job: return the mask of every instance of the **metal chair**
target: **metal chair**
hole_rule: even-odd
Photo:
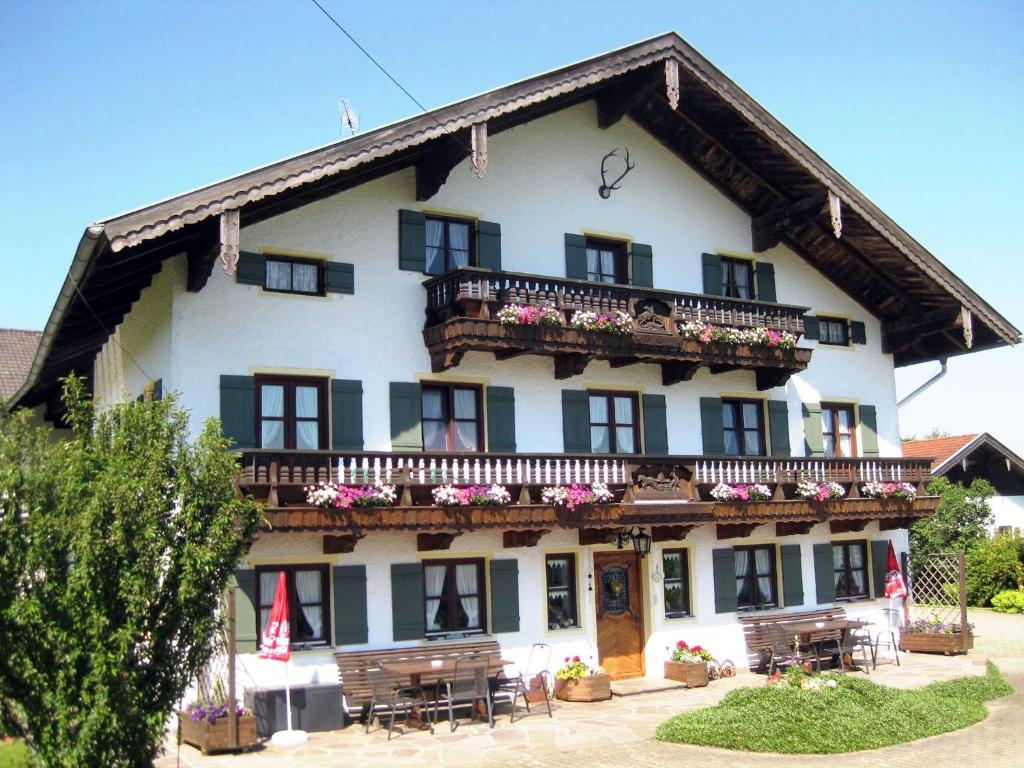
[[[414,708],[421,707],[427,722],[430,732],[434,734],[434,728],[430,718],[429,703],[425,692],[421,687],[401,686],[398,677],[377,666],[367,666],[366,677],[370,688],[371,698],[366,724],[366,733],[369,733],[374,716],[381,722],[380,716],[382,712],[390,714],[388,729],[388,741],[391,737],[397,712],[405,712],[406,726],[410,725],[411,714]]]
[[[467,654],[456,659],[451,681],[442,680],[438,682],[434,718],[436,723],[438,707],[443,703],[447,704],[451,732],[457,728],[453,711],[455,707],[469,705],[471,709],[471,721],[476,719],[477,702],[485,701],[490,728],[494,728],[493,704],[489,679],[489,672],[491,657],[487,654]]]
[[[852,662],[854,652],[859,649],[862,653],[864,674],[870,674],[869,668],[870,664],[868,653],[872,648],[872,642],[869,634],[861,634],[859,630],[853,629],[848,629],[841,633],[839,638],[836,642],[836,649],[839,659],[841,672],[847,671],[845,657],[848,653]]]
[[[775,669],[798,664],[802,665],[806,661],[814,661],[820,673],[820,659],[817,653],[804,653],[780,623],[770,623],[766,626],[771,652],[771,656],[768,668],[768,676],[772,675]]]
[[[885,619],[884,628],[878,630],[874,638],[872,648],[872,660],[873,668],[877,668],[878,647],[892,648],[896,665],[901,667],[899,655],[899,633],[902,627],[901,614],[897,609],[885,608],[882,612]],[[883,640],[886,636],[889,639]]]
[[[526,666],[517,675],[507,677],[500,673],[494,692],[503,693],[510,699],[512,707],[509,721],[514,723],[518,698],[522,696],[528,714],[530,710],[530,692],[540,689],[543,693],[548,716],[552,718],[552,712],[549,694],[549,684],[548,677],[552,647],[545,643],[535,643],[531,647]]]

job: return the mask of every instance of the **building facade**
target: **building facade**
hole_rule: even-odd
[[[494,635],[508,658],[523,658],[535,641],[551,643],[555,660],[575,654],[621,678],[659,675],[669,646],[682,638],[744,665],[748,658],[738,617],[745,611],[797,611],[847,601],[850,613],[873,616],[879,607],[888,543],[905,552],[909,523],[935,508],[923,492],[930,461],[900,457],[894,366],[1018,341],[1013,327],[676,35],[671,33],[350,139],[96,225],[87,231],[70,272],[117,337],[101,339],[73,295],[59,302],[19,401],[56,419],[55,376],[72,367],[87,371],[100,405],[174,391],[198,427],[217,416],[241,452],[241,489],[267,501],[269,526],[258,535],[238,576],[240,649],[252,655],[279,570],[287,572],[299,671],[308,682],[335,679],[335,651],[437,644]],[[395,489],[391,505],[326,508],[310,502],[308,489],[324,482],[355,489],[378,481]],[[436,488],[501,485],[498,504],[439,505]],[[553,505],[544,490],[574,484],[599,493],[596,503]],[[251,685],[274,686],[280,670],[249,655],[242,658]],[[878,498],[877,483],[904,483],[912,499]],[[723,500],[723,485],[747,495],[764,499]],[[830,500],[802,499],[808,483]]]

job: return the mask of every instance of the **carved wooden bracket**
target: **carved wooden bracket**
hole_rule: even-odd
[[[563,380],[583,373],[590,359],[588,355],[576,353],[566,353],[562,354],[556,354],[554,358],[555,378],[559,380]]]
[[[679,541],[685,539],[688,534],[695,526],[693,525],[667,525],[663,526],[652,526],[651,530],[652,542]]]
[[[665,62],[665,72],[666,94],[670,107],[674,110],[678,108],[680,98],[679,75],[679,64],[677,60],[673,58],[668,58]]]
[[[220,246],[219,253],[225,273],[229,276],[233,276],[236,270],[240,252],[240,213],[238,209],[224,211],[220,216]]]
[[[750,536],[754,530],[758,527],[759,523],[738,523],[736,524],[718,524],[716,527],[716,534],[718,540],[733,538],[745,538]]]
[[[471,165],[476,176],[481,179],[485,177],[488,161],[488,153],[487,144],[488,138],[487,123],[478,123],[471,126]]]
[[[863,531],[869,521],[868,519],[841,519],[839,520],[830,520],[829,523],[831,533],[835,534],[857,532]]]
[[[757,368],[755,371],[755,383],[758,391],[765,391],[777,387],[784,386],[789,379],[796,371],[791,369],[779,368]]]
[[[776,536],[780,537],[792,535],[801,535],[808,534],[818,521],[801,521],[799,522],[780,522],[776,523]]]
[[[579,542],[580,546],[591,545],[607,544],[612,542],[619,531],[613,528],[582,528],[578,530]]]
[[[323,535],[323,554],[345,554],[353,552],[356,544],[363,536],[360,534],[347,534],[343,535]]]
[[[677,362],[664,362],[661,364],[662,380],[663,385],[667,386],[678,383],[691,380],[700,367],[700,363],[687,361],[679,361]]]
[[[417,534],[417,552],[448,550],[458,533],[444,532],[442,533],[421,533]]]
[[[541,537],[550,531],[544,529],[540,530],[503,531],[503,548],[533,547],[537,545]]]

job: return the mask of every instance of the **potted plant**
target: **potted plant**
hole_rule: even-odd
[[[554,694],[556,698],[567,701],[588,702],[606,700],[611,698],[610,676],[606,674],[598,667],[592,667],[581,661],[579,656],[565,658],[565,665],[556,671],[555,678]]]
[[[687,687],[703,687],[708,685],[708,667],[707,663],[713,659],[712,654],[698,645],[691,647],[681,639],[672,650],[670,660],[666,660],[664,664],[664,678],[685,683]]]
[[[178,727],[181,740],[201,750],[204,755],[217,752],[245,750],[257,744],[256,718],[250,710],[240,705],[237,707],[238,721],[238,745],[231,745],[229,739],[228,707],[226,703],[217,705],[210,703],[202,704],[197,702],[189,706],[186,710],[178,712]]]
[[[968,622],[965,636],[959,622],[945,623],[936,618],[931,619],[921,619],[909,622],[900,633],[900,650],[949,654],[964,653],[973,647],[973,625]]]

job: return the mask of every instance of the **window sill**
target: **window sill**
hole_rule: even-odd
[[[469,630],[454,632],[428,634],[422,639],[429,643],[449,641],[456,642],[474,638],[489,636],[487,632],[482,629],[480,630]]]
[[[584,633],[585,629],[581,626],[570,626],[572,627],[547,628],[544,635],[562,636],[566,636],[580,634]]]

